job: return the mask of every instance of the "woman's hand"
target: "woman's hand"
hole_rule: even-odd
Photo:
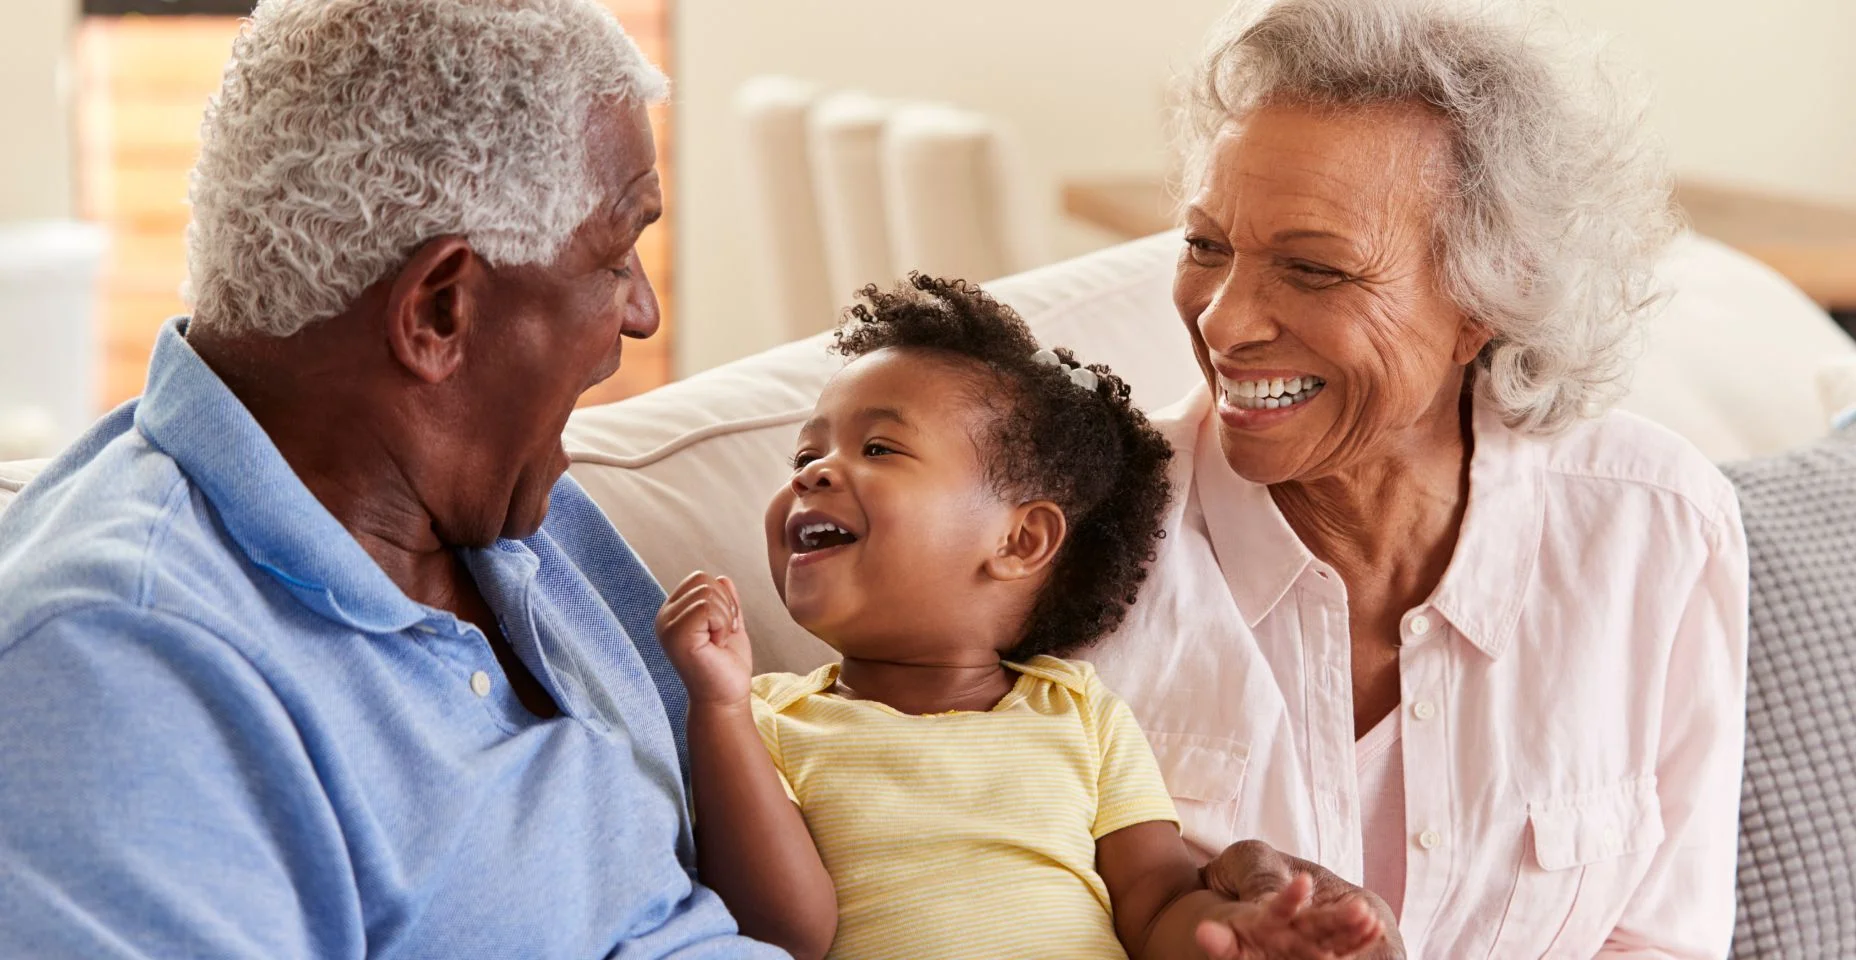
[[[738,595],[728,577],[714,577],[698,570],[685,579],[671,594],[655,620],[658,639],[688,688],[691,704],[725,706],[746,703],[753,674],[751,646],[742,620]]]
[[[1201,921],[1196,932],[1197,944],[1210,960],[1352,960],[1384,939],[1383,922],[1359,901],[1348,899],[1320,906],[1310,903],[1315,884],[1309,873],[1297,873],[1284,888],[1258,900],[1222,904],[1213,915]]]
[[[1261,841],[1250,840],[1234,844],[1203,868],[1202,876],[1209,889],[1239,900],[1241,905],[1266,904],[1281,906],[1282,894],[1305,882],[1309,889],[1294,925],[1309,924],[1303,933],[1310,936],[1327,936],[1317,928],[1338,922],[1344,930],[1353,918],[1370,917],[1381,936],[1353,954],[1338,954],[1366,960],[1403,960],[1405,953],[1391,909],[1377,895],[1346,882],[1319,865],[1283,854]],[[1225,953],[1229,957],[1273,956],[1267,953]],[[1218,956],[1205,941],[1201,930],[1201,944],[1214,958]],[[1280,955],[1297,958],[1303,955],[1291,952]]]

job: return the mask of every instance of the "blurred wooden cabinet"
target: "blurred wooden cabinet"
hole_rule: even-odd
[[[240,21],[230,16],[90,16],[80,27],[76,52],[80,214],[110,228],[111,248],[102,276],[103,403],[106,408],[141,393],[153,340],[164,319],[185,311],[179,293],[186,276],[187,175],[197,156],[202,109],[217,87]],[[674,182],[670,172],[675,137],[667,106],[652,110],[667,216],[642,239],[639,253],[663,303],[664,325],[658,337],[628,346],[623,370],[585,395],[582,404],[606,402],[645,391],[670,379],[673,268],[671,234],[675,220]],[[669,0],[605,0],[646,55],[669,72]]]

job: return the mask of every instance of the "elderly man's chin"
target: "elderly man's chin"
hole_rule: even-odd
[[[557,443],[550,453],[546,463],[524,474],[516,483],[500,537],[507,539],[521,539],[531,536],[541,528],[548,514],[553,489],[572,463],[563,446]]]
[[[548,515],[553,489],[572,462],[558,441],[550,450],[539,452],[522,464],[514,477],[504,476],[493,490],[486,490],[449,523],[439,529],[440,540],[453,547],[484,548],[501,539],[522,540],[539,531]]]

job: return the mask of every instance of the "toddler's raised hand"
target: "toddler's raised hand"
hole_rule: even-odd
[[[741,615],[739,599],[731,580],[697,571],[685,579],[670,595],[655,621],[659,640],[688,689],[692,704],[731,705],[747,701],[753,672],[751,648]]]
[[[1297,874],[1289,884],[1265,901],[1231,903],[1217,919],[1202,922],[1197,931],[1197,943],[1211,960],[1348,960],[1379,943],[1384,933],[1381,921],[1356,900],[1310,907],[1314,881],[1308,874]]]

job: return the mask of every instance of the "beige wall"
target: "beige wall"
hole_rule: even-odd
[[[1161,114],[1167,79],[1190,60],[1204,31],[1226,7],[1226,0],[862,0],[680,0],[677,4],[678,238],[679,368],[686,373],[763,349],[777,338],[766,312],[757,308],[761,280],[741,215],[743,199],[731,98],[738,83],[757,73],[776,72],[888,94],[945,99],[993,114],[1016,126],[1034,168],[1049,188],[1038,199],[1047,215],[1058,255],[1079,252],[1109,239],[1063,220],[1056,210],[1055,183],[1065,176],[1161,169],[1165,160]],[[1856,0],[1558,0],[1572,19],[1615,37],[1620,54],[1649,74],[1660,96],[1653,118],[1681,173],[1834,199],[1856,199]]]
[[[1651,116],[1681,174],[1829,200],[1856,203],[1856,1],[1838,0],[1558,0],[1571,19],[1611,36],[1619,53],[1647,74],[1658,98]]]
[[[70,216],[74,206],[70,106],[66,91],[73,78],[66,75],[77,0],[5,0],[0,13],[0,221]]]

